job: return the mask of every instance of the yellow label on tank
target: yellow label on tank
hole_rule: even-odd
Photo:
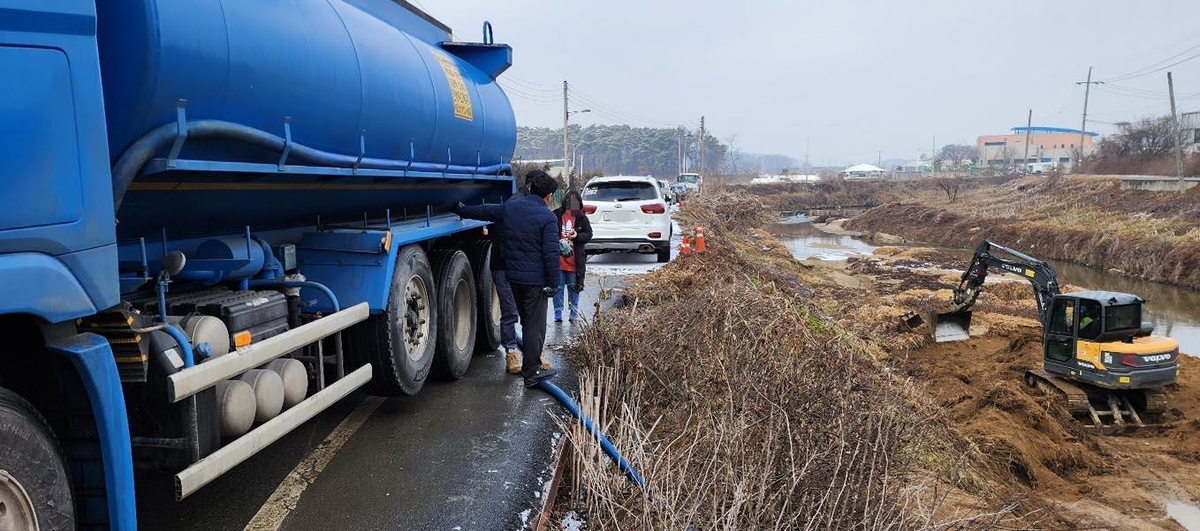
[[[1119,383],[1130,383],[1131,379],[1129,376],[1123,376],[1119,377]]]
[[[1031,278],[1035,277],[1036,274],[1034,270],[1030,269],[1026,269],[1024,273],[1027,277]]]
[[[469,121],[473,121],[473,108],[468,88],[457,66],[451,58],[435,51],[434,56],[439,63],[446,77],[453,98],[455,117]]]

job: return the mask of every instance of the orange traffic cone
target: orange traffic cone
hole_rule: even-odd
[[[706,249],[706,243],[704,234],[702,226],[697,225],[696,229],[695,244],[695,251],[699,253],[700,252],[704,252]]]
[[[681,255],[685,255],[690,254],[691,250],[690,240],[689,236],[684,235],[682,238],[682,241],[679,253]]]

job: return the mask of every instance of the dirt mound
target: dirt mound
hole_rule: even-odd
[[[907,373],[927,385],[927,390],[943,408],[957,430],[980,447],[980,455],[995,477],[1008,479],[1008,487],[1051,488],[1065,485],[1065,481],[1104,469],[1101,462],[1085,458],[1099,451],[1094,443],[1070,418],[1060,402],[1027,388],[1022,379],[1025,370],[1040,365],[1041,356],[1040,334],[1035,326],[1019,326],[1028,322],[992,327],[986,337],[967,341],[941,344],[928,343],[913,351],[899,362]]]

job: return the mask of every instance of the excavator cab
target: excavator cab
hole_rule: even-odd
[[[1174,339],[1151,336],[1153,325],[1142,321],[1142,298],[1130,294],[1098,291],[1056,295],[1052,300],[1049,318],[1044,326],[1044,370],[1051,374],[1107,389],[1138,389],[1163,386],[1175,382],[1178,368],[1178,343]]]

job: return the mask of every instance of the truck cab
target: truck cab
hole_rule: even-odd
[[[687,194],[693,196],[698,195],[702,185],[703,179],[698,173],[681,173],[677,179],[677,183],[682,184],[687,189]]]

